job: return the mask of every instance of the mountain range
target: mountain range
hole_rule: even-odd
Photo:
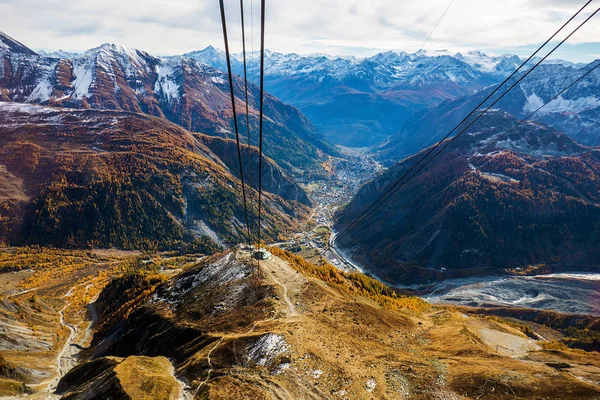
[[[72,108],[99,109],[142,113],[167,119],[191,131],[229,138],[233,137],[232,109],[226,74],[189,58],[181,57],[158,58],[142,51],[114,44],[106,44],[81,54],[60,58],[41,56],[8,36],[0,33],[0,100],[5,101],[35,103]],[[265,153],[288,171],[314,168],[324,161],[329,154],[336,154],[336,150],[325,140],[307,118],[294,107],[286,105],[268,93],[265,97]],[[256,133],[258,129],[258,88],[251,84],[249,88],[250,113],[249,118],[251,130]],[[236,77],[234,83],[237,110],[240,116],[245,112],[243,82],[242,78]],[[245,138],[246,128],[244,118],[240,118],[239,127]],[[254,134],[252,144],[258,144],[258,135]]]
[[[532,264],[558,264],[597,265],[600,261],[597,245],[600,235],[600,151],[577,143],[567,136],[547,126],[532,122],[517,125],[518,119],[500,110],[493,110],[459,138],[389,199],[374,211],[367,220],[351,230],[341,242],[356,247],[355,256],[373,272],[392,282],[411,283],[484,273],[488,274]],[[420,159],[429,149],[406,158],[363,187],[339,215],[338,230],[347,226]]]
[[[592,146],[600,146],[600,69],[594,69],[600,61],[598,60],[586,65],[567,65],[559,63],[541,64],[494,106],[520,118],[525,118],[556,96],[588,71],[593,71],[553,101],[539,110],[530,118],[548,125],[568,135],[581,144]],[[440,140],[456,126],[492,92],[493,86],[476,93],[443,102],[437,106],[419,111],[383,144],[374,149],[377,158],[387,164],[392,164]],[[501,90],[485,103],[484,107],[490,104],[515,83],[517,78],[513,78]],[[463,129],[477,114],[476,112],[455,134]]]
[[[106,44],[81,54],[64,53],[41,55],[6,35],[0,33],[0,153],[4,154],[0,163],[2,194],[0,198],[0,242],[14,244],[38,244],[75,247],[90,246],[133,248],[185,248],[199,241],[228,246],[245,236],[245,217],[230,100],[226,74],[189,58],[180,57],[158,58],[141,51],[117,45]],[[312,202],[294,180],[293,175],[320,169],[337,151],[298,109],[285,104],[270,94],[265,94],[263,187],[265,194],[263,229],[267,238],[274,239],[301,221]],[[251,188],[258,189],[258,88],[250,83],[249,121],[252,135],[251,146],[243,146],[241,153],[244,173]],[[246,143],[244,87],[240,77],[234,79],[241,139]],[[256,192],[248,190],[250,221],[257,221]]]
[[[284,54],[266,51],[265,62],[265,90],[286,102],[299,108],[332,142],[355,147],[375,145],[381,143],[415,112],[427,107],[434,106],[445,100],[463,96],[497,82],[513,70],[521,61],[516,55],[488,56],[480,52],[458,53],[453,55],[446,52],[434,52],[429,54],[424,51],[411,54],[391,51],[366,58],[340,57],[319,54],[313,55]],[[79,65],[86,65],[100,51],[108,49],[117,54],[107,57],[122,60],[130,59],[135,68],[126,66],[125,70],[137,71],[135,77],[148,75],[138,71],[140,65],[150,64],[150,70],[156,65],[161,65],[159,73],[160,88],[167,101],[180,99],[176,89],[180,86],[167,76],[178,76],[177,70],[182,59],[191,63],[191,68],[201,69],[193,60],[220,71],[227,71],[224,52],[211,46],[199,51],[187,53],[180,57],[169,57],[158,60],[142,52],[139,59],[135,50],[115,45],[105,45],[82,54],[64,52],[42,53],[45,57],[56,58]],[[258,83],[259,67],[259,53],[248,53],[248,76],[251,81]],[[232,56],[232,70],[239,76],[243,76],[242,54]],[[174,121],[191,130],[205,127],[195,125],[192,117],[186,116]],[[45,101],[46,86],[39,89],[40,97],[29,99]],[[148,106],[140,104],[138,108],[147,111]],[[84,82],[83,88],[78,89],[82,94],[88,82]],[[151,114],[161,113],[152,107]],[[180,110],[174,110],[172,114],[177,116]],[[161,107],[166,116],[170,112]],[[241,87],[235,88],[241,95]]]
[[[517,68],[523,60],[514,55],[493,56],[477,51],[453,54],[447,51],[387,52],[364,58],[349,56],[283,54],[266,50],[265,55],[265,87],[268,92],[299,109],[309,118],[310,122],[295,114],[277,115],[277,125],[271,127],[286,138],[290,134],[281,127],[294,126],[291,130],[320,151],[330,155],[336,151],[321,140],[315,130],[321,131],[331,142],[351,147],[380,146],[380,161],[389,162],[397,161],[437,141],[439,133],[459,121],[502,80]],[[68,64],[87,65],[99,53],[111,52],[110,59],[127,60],[139,70],[126,65],[121,69],[135,71],[131,90],[136,91],[135,77],[149,75],[139,71],[140,64],[147,70],[157,69],[157,78],[141,85],[148,94],[136,108],[155,115],[162,115],[190,130],[222,135],[224,130],[231,132],[231,118],[225,110],[207,115],[198,109],[228,110],[227,93],[220,86],[221,100],[212,98],[202,100],[202,106],[179,99],[179,86],[184,92],[207,83],[197,81],[194,75],[177,73],[184,67],[210,76],[209,88],[225,80],[211,69],[226,71],[225,54],[212,46],[180,56],[155,58],[142,51],[138,60],[136,50],[114,45],[104,45],[81,55],[65,52],[45,53],[48,57],[58,57]],[[582,82],[533,117],[570,135],[582,144],[592,145],[600,144],[597,131],[600,99],[596,96],[600,73],[598,69]],[[561,60],[547,60],[497,106],[518,117],[523,117],[554,96],[594,64],[573,63]],[[236,92],[239,96],[238,105],[244,104],[240,77],[244,73],[241,53],[232,56],[232,68],[236,77]],[[259,72],[259,53],[247,53],[249,79],[257,84]],[[274,140],[270,156],[286,168],[297,167],[312,158],[304,153],[294,165],[285,165],[281,157],[275,157],[283,151]],[[48,90],[43,84],[29,101],[40,101]],[[256,109],[256,86],[250,85],[251,108]],[[109,100],[110,107],[130,109],[129,104],[113,106],[114,100]],[[46,62],[40,62],[40,68],[53,68]],[[206,93],[201,90],[192,96],[206,97]],[[255,110],[250,124],[256,129]],[[159,102],[158,109],[145,103]],[[273,104],[275,110],[284,110],[279,104]],[[157,100],[149,100],[154,89]],[[180,76],[190,84],[183,86]],[[525,70],[538,60],[534,58]],[[548,80],[549,75],[557,78]]]
[[[287,54],[267,52],[265,56],[265,87],[284,100],[300,108],[332,142],[352,147],[381,146],[380,160],[387,162],[397,161],[434,143],[442,137],[441,131],[449,131],[499,83],[514,71],[524,61],[515,55],[490,56],[478,51],[452,54],[446,51],[419,52],[411,54],[391,51],[366,58]],[[596,70],[533,117],[538,120],[568,134],[582,144],[600,145],[598,128],[600,120],[600,70]],[[549,100],[597,63],[574,63],[562,60],[547,60],[496,106],[518,117],[524,117]],[[190,57],[219,69],[224,68],[224,54],[212,46],[201,51],[189,53]],[[258,76],[257,55],[251,55],[248,64],[249,78],[256,80]],[[241,56],[237,55],[232,67],[236,73],[243,74]],[[525,67],[523,73],[540,59],[534,57]]]
[[[370,146],[382,142],[418,110],[436,105],[445,100],[469,94],[497,82],[520,63],[520,58],[513,56],[489,57],[479,52],[451,55],[446,52],[436,52],[429,54],[424,51],[411,54],[391,51],[366,58],[340,57],[319,54],[313,55],[283,54],[267,51],[265,55],[265,88],[283,100],[300,108],[332,142],[353,147]],[[221,51],[210,46],[203,50],[184,55],[221,70],[226,70],[225,54]],[[258,80],[259,66],[258,53],[248,55],[248,77],[254,81]],[[243,75],[242,55],[236,55],[231,67],[237,74]]]

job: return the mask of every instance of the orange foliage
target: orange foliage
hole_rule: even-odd
[[[307,276],[315,278],[342,288],[348,291],[373,300],[382,306],[393,310],[406,309],[416,313],[420,313],[429,309],[430,305],[420,298],[408,296],[401,296],[392,288],[373,278],[358,272],[352,272],[348,273],[340,270],[325,261],[320,265],[311,264],[304,259],[291,253],[276,247],[272,247],[268,250],[283,260],[288,262],[295,270]]]

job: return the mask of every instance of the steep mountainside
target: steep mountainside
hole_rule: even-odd
[[[444,102],[437,106],[417,112],[402,128],[377,150],[379,159],[385,162],[393,163],[438,141],[454,127],[494,89],[488,88],[475,94]],[[546,124],[568,135],[581,144],[595,146],[600,144],[600,69],[596,69],[585,78],[554,101],[543,108],[531,118]],[[586,65],[543,64],[535,70],[495,106],[520,118],[526,117],[600,62],[598,60]]]
[[[55,105],[64,107],[138,112],[165,118],[189,130],[224,137],[233,137],[232,114],[227,78],[224,73],[190,59],[182,57],[158,58],[139,50],[111,44],[106,44],[81,54],[65,58],[42,57],[4,35],[0,39],[0,100]],[[307,118],[295,108],[284,104],[273,96],[267,94],[265,100],[265,153],[287,170],[315,168],[330,154],[335,154],[335,150],[320,134]],[[258,121],[258,87],[250,84],[250,122],[253,130],[257,133]],[[237,76],[234,83],[237,99],[238,113],[244,112],[243,81]],[[240,129],[245,132],[245,122],[240,118]]]
[[[600,237],[600,151],[582,146],[565,135],[545,126],[528,122],[509,132],[517,119],[497,110],[485,116],[476,127],[462,136],[373,214],[363,223],[351,231],[351,240],[346,236],[347,246],[358,246],[357,256],[379,274],[394,282],[423,281],[430,279],[474,274],[483,271],[492,272],[531,263],[573,263],[599,265],[600,259],[597,244]],[[356,217],[414,164],[426,150],[391,167],[384,174],[362,188],[340,215],[338,228],[342,228]],[[448,272],[439,272],[443,266]]]
[[[14,103],[0,103],[0,238],[2,242],[20,243],[24,242],[61,246],[87,246],[136,248],[177,247],[201,238],[208,238],[217,243],[237,239],[244,234],[244,217],[240,183],[221,159],[204,144],[204,139],[214,147],[209,137],[193,134],[166,120],[139,114],[120,112],[70,109]],[[292,195],[270,183],[264,189],[275,190],[291,202],[267,193],[265,199],[265,228],[268,236],[276,237],[279,231],[293,226],[307,208],[295,200],[306,202],[306,195],[291,183],[298,191]],[[267,161],[268,170],[280,171],[271,161]]]
[[[287,200],[294,200],[309,206],[312,205],[305,191],[276,164],[273,160],[263,157],[262,185],[265,190],[271,193],[276,194]],[[233,140],[196,134],[204,144],[222,160],[226,163],[232,174],[239,178],[239,165],[236,142]],[[247,145],[241,150],[242,162],[242,168],[244,172],[245,181],[258,191],[259,151],[257,147],[251,147],[249,151]]]
[[[415,112],[423,108],[434,106],[445,100],[465,95],[489,85],[512,71],[520,61],[516,56],[489,57],[479,52],[452,55],[445,52],[436,52],[429,54],[422,52],[413,54],[388,52],[362,59],[351,57],[335,57],[324,55],[304,55],[267,52],[265,59],[265,84],[267,91],[300,108],[333,142],[350,146],[364,146],[380,143]],[[219,50],[210,47],[200,51],[186,54],[186,56],[222,70],[226,68],[224,54]],[[258,79],[259,66],[257,54],[249,58],[249,76],[254,80]],[[240,56],[232,65],[237,74],[244,73]]]

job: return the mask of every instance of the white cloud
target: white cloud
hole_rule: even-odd
[[[0,0],[0,29],[32,48],[80,51],[108,42],[120,43],[158,54],[177,54],[202,48],[210,44],[222,48],[222,41],[219,9],[217,0],[147,0],[140,2],[117,0]],[[448,0],[268,0],[267,5],[267,47],[275,51],[304,53],[319,52],[354,54],[371,54],[379,50],[417,50],[448,4]],[[542,42],[576,11],[583,2],[579,0],[456,0],[426,47],[432,49],[446,48],[452,50],[479,49],[493,49],[498,52],[508,49],[534,45]],[[240,43],[239,0],[226,0],[232,48],[239,51]],[[600,40],[600,24],[593,20],[568,42],[574,44]],[[254,4],[254,47],[258,48],[259,14],[260,0],[246,0],[248,27],[250,27],[250,2]],[[581,50],[573,58],[590,59],[599,51],[597,46],[594,51],[584,55]],[[596,6],[592,3],[579,20],[590,14]]]

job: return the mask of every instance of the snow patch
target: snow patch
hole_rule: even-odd
[[[286,362],[280,364],[272,371],[272,375],[278,375],[282,374],[285,370],[289,369],[290,365],[291,364]]]
[[[532,112],[536,110],[544,104],[544,102],[537,94],[533,93],[529,95],[528,94],[526,102],[522,110],[526,113]]]
[[[173,286],[172,290],[171,297],[176,298],[180,298],[192,290],[209,281],[213,284],[221,286],[236,281],[241,280],[249,276],[251,270],[244,264],[236,261],[234,255],[231,253],[222,258],[199,269],[196,273],[185,276],[177,280]]]
[[[366,383],[365,385],[366,391],[370,393],[374,391],[376,387],[376,382],[374,378],[370,378]]]
[[[247,348],[248,360],[259,366],[266,366],[273,362],[279,356],[289,351],[290,347],[283,336],[278,334],[269,333],[260,337],[257,341],[253,343]]]
[[[593,96],[582,97],[572,100],[564,99],[561,95],[558,98],[551,102],[542,109],[540,111],[541,114],[556,113],[579,113],[588,110],[600,107],[600,99]]]
[[[180,97],[179,91],[181,87],[172,79],[173,71],[173,67],[165,64],[163,64],[156,67],[156,71],[158,76],[154,89],[158,93],[162,93],[166,97],[167,101],[178,100]]]
[[[450,71],[446,71],[446,75],[450,80],[450,81],[455,82],[459,81],[458,80],[456,76],[451,72]]]
[[[0,111],[13,112],[23,113],[28,114],[49,114],[56,111],[58,109],[47,107],[23,103],[0,102]]]
[[[50,99],[51,95],[53,91],[53,87],[47,77],[38,84],[34,90],[26,100],[26,102],[44,102]]]
[[[93,78],[93,73],[90,68],[85,63],[75,64],[73,71],[73,75],[77,78],[73,81],[74,91],[72,96],[76,99],[82,99],[90,96],[89,92],[92,82]]]

